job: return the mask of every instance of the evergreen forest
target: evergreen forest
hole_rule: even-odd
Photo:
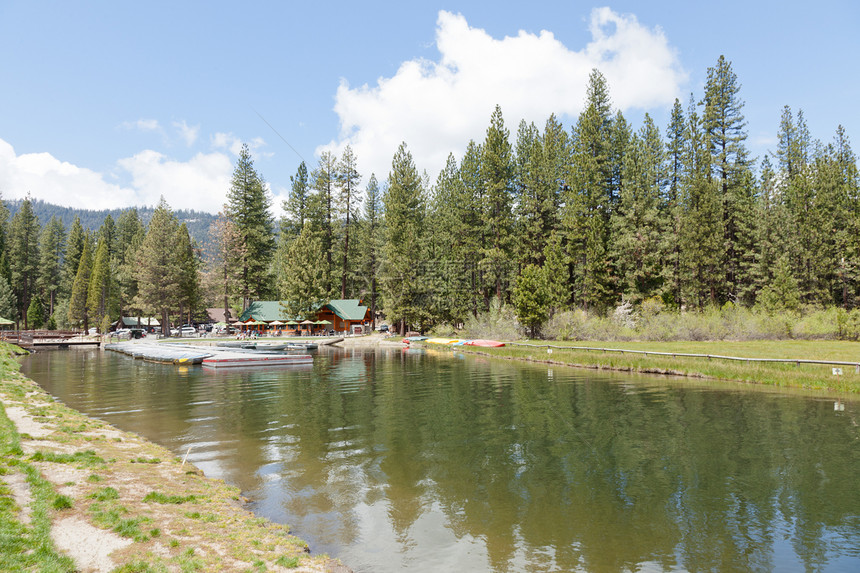
[[[470,141],[462,157],[450,155],[434,182],[416,165],[405,141],[397,148],[388,174],[361,174],[359,159],[348,145],[339,156],[324,151],[314,167],[301,163],[292,178],[283,218],[275,220],[264,180],[245,145],[236,162],[226,204],[203,237],[189,229],[164,198],[145,220],[134,207],[105,217],[97,230],[89,232],[78,217],[66,224],[56,214],[41,227],[30,199],[22,200],[12,215],[3,205],[0,220],[0,313],[24,327],[104,328],[120,316],[157,316],[165,325],[203,317],[208,306],[230,309],[234,317],[253,300],[282,299],[285,317],[304,316],[332,298],[359,298],[401,331],[455,328],[500,309],[509,308],[524,333],[538,337],[553,318],[574,312],[598,317],[640,311],[694,314],[727,307],[792,317],[813,310],[836,310],[845,318],[860,304],[860,194],[857,161],[843,127],[823,141],[810,135],[803,112],[785,105],[776,130],[778,145],[766,157],[751,158],[740,83],[729,62],[722,56],[708,72],[703,92],[674,102],[668,126],[658,126],[648,115],[635,127],[612,104],[610,86],[598,70],[591,71],[582,114],[567,128],[553,114],[540,126],[522,121],[512,133],[497,105],[482,138]]]

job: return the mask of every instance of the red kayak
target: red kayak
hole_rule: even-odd
[[[464,342],[465,345],[477,346],[482,347],[504,347],[505,343],[493,340],[478,339]]]

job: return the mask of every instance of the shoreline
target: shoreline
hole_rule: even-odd
[[[14,517],[24,526],[35,511],[34,490],[25,475],[30,467],[54,490],[46,496],[60,509],[48,510],[50,537],[57,554],[73,558],[77,572],[110,571],[121,567],[128,571],[197,570],[243,570],[298,571],[313,573],[352,573],[349,568],[325,555],[312,555],[307,543],[289,533],[289,528],[252,514],[238,488],[205,476],[201,470],[159,445],[67,407],[18,371],[19,363],[10,345],[0,345],[0,420],[15,429],[4,449],[9,451],[0,464],[0,485],[5,485],[15,503]]]

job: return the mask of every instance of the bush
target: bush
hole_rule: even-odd
[[[521,328],[512,309],[494,297],[488,311],[480,314],[476,317],[471,317],[465,322],[464,333],[466,337],[476,339],[484,338],[500,340],[515,340],[521,338]]]
[[[721,307],[708,307],[700,311],[684,311],[669,309],[659,298],[644,300],[638,307],[624,301],[606,317],[589,313],[580,309],[562,312],[549,319],[542,329],[547,338],[566,341],[587,340],[619,341],[632,340],[650,341],[777,340],[797,338],[804,339],[829,339],[860,340],[860,308],[849,311],[837,308],[806,308],[801,311],[760,307],[749,308],[727,303]]]

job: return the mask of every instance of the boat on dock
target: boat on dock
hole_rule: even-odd
[[[318,344],[314,343],[288,343],[285,347],[291,350],[314,350],[318,348]]]

